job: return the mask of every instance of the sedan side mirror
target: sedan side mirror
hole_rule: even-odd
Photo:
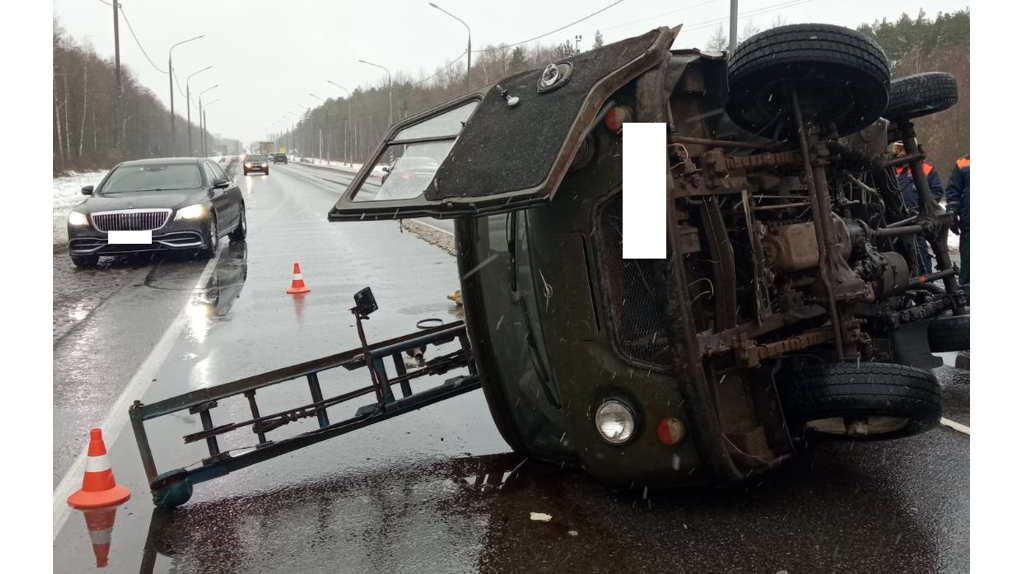
[[[222,178],[218,178],[213,180],[213,189],[223,189],[229,187],[231,182],[229,180]]]
[[[93,195],[94,187],[93,185],[88,185],[83,187],[82,186],[81,193],[84,195]]]

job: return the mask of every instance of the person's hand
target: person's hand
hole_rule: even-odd
[[[951,216],[950,231],[956,235],[960,236],[960,219],[957,213],[953,211],[950,211]]]

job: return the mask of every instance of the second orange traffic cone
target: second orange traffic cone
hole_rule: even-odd
[[[128,488],[116,484],[100,429],[91,429],[88,455],[82,488],[68,498],[68,504],[79,509],[88,509],[121,504],[130,498],[130,492]]]
[[[302,294],[310,292],[310,289],[306,286],[301,273],[299,263],[295,262],[293,268],[293,277],[292,286],[286,292],[290,294]]]

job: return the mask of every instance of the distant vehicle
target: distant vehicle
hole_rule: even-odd
[[[275,153],[276,147],[273,142],[259,142],[257,149],[257,153],[264,155],[270,155]]]
[[[243,165],[243,175],[247,175],[252,171],[258,171],[264,173],[265,175],[269,175],[269,162],[267,157],[263,155],[250,155],[245,158]]]
[[[96,266],[100,256],[153,251],[198,249],[202,256],[209,258],[215,255],[220,237],[228,234],[233,241],[245,240],[247,230],[245,206],[239,189],[216,162],[206,159],[167,158],[130,161],[119,164],[95,187],[91,185],[82,188],[82,193],[90,197],[73,209],[68,218],[69,251],[73,263],[79,267]]]
[[[283,153],[278,153],[273,156],[273,163],[277,164],[280,163],[287,164],[288,160],[287,155]]]
[[[375,199],[404,199],[417,197],[422,193],[433,178],[440,165],[438,161],[428,157],[402,157],[397,159],[389,166],[384,168],[385,172],[381,179],[381,190]]]

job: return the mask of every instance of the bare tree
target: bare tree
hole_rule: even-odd
[[[705,48],[710,51],[722,51],[726,49],[729,43],[723,24],[719,24],[712,36],[705,45]]]
[[[742,42],[746,40],[760,32],[760,28],[756,26],[753,19],[748,19],[744,27],[742,32],[739,36],[738,41]]]
[[[600,30],[597,30],[595,33],[593,42],[592,49],[596,49],[601,48],[604,44],[603,36]]]

